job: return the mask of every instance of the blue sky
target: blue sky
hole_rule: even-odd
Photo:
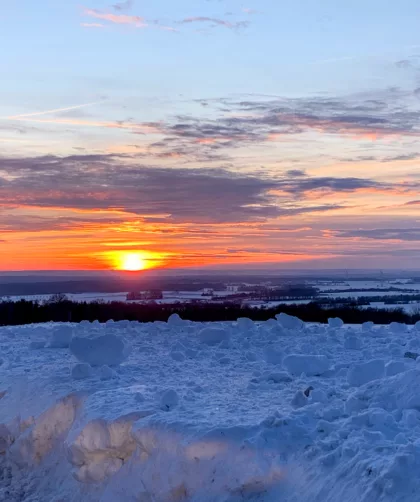
[[[0,115],[0,243],[9,269],[19,258],[33,268],[30,258],[13,252],[37,232],[52,257],[63,248],[49,245],[53,236],[74,242],[70,254],[52,267],[104,267],[103,246],[159,254],[176,267],[179,253],[191,252],[191,263],[216,264],[237,257],[238,263],[287,261],[356,266],[370,261],[388,267],[398,263],[397,254],[409,256],[408,264],[415,265],[418,256],[412,232],[396,239],[390,230],[418,228],[417,199],[420,103],[420,4],[414,0],[397,2],[364,1],[340,2],[327,0],[291,2],[222,0],[131,2],[92,0],[87,3],[27,0],[5,3],[0,14],[0,41],[3,46]],[[228,226],[249,224],[277,226],[256,251],[254,234],[245,238],[228,233]],[[162,200],[162,182],[173,184],[168,174],[187,183],[169,205]],[[176,243],[164,243],[164,233],[153,232],[154,218],[180,238]],[[200,215],[201,199],[210,205],[212,196],[219,202],[221,214]],[[182,232],[194,225],[200,237],[193,241]],[[101,243],[92,238],[93,224],[104,232]],[[131,175],[122,187],[117,174],[122,168]],[[195,192],[195,213],[186,202],[191,190]],[[78,182],[77,173],[89,173],[82,188]],[[140,186],[146,180],[152,185],[143,193]],[[290,239],[288,232],[296,230],[300,239]],[[213,238],[207,237],[215,224],[219,226]],[[121,240],[110,238],[117,227]],[[206,183],[220,193],[204,191]],[[308,255],[308,242],[317,243]],[[77,227],[78,238],[70,239]],[[97,203],[85,203],[89,197]],[[88,255],[79,250],[88,247]]]

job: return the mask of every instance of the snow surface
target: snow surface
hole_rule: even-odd
[[[246,319],[231,323],[196,324],[174,317],[167,323],[111,322],[107,323],[51,324],[0,328],[0,501],[21,502],[157,502],[227,502],[250,501],[277,502],[395,502],[417,501],[420,488],[420,358],[403,357],[407,352],[420,353],[420,326],[390,325],[343,326],[336,320],[328,325],[305,324],[289,315],[256,324]]]

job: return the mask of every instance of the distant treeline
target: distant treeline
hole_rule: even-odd
[[[222,321],[233,321],[241,317],[247,317],[256,321],[268,320],[281,312],[296,316],[304,321],[326,323],[330,317],[339,317],[347,324],[359,324],[369,320],[377,324],[387,324],[393,322],[412,324],[420,320],[420,314],[409,314],[400,309],[389,311],[370,308],[361,310],[356,307],[343,306],[325,309],[314,303],[303,305],[281,305],[275,308],[262,308],[242,307],[238,305],[226,303],[222,304],[164,304],[160,305],[155,303],[145,304],[114,302],[110,303],[96,302],[92,303],[68,301],[64,298],[58,297],[48,302],[41,303],[30,301],[22,301],[16,302],[6,301],[0,302],[0,325],[18,325],[49,322],[79,322],[83,320],[106,322],[108,320],[134,320],[142,322],[166,321],[171,314],[178,313],[183,319],[199,322]]]

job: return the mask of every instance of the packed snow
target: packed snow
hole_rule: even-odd
[[[255,323],[247,319],[223,323],[193,323],[172,315],[168,323],[110,322],[106,323],[50,324],[0,328],[0,501],[18,502],[135,502],[227,502],[250,501],[277,502],[410,502],[418,500],[420,485],[420,324],[379,326],[369,323],[358,326],[343,325],[340,319],[331,319],[327,325],[311,324],[281,313],[276,319]]]

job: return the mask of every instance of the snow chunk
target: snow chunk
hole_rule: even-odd
[[[350,335],[345,338],[344,347],[345,348],[351,350],[358,350],[362,349],[362,341],[354,335]]]
[[[247,318],[239,318],[238,317],[237,322],[238,327],[245,331],[254,329],[255,325],[253,321],[251,319]]]
[[[179,327],[184,325],[184,321],[182,320],[178,314],[172,314],[168,319],[167,324],[172,327]]]
[[[49,345],[50,348],[68,348],[72,340],[73,333],[73,329],[69,326],[60,326],[53,331],[52,337],[51,341]]]
[[[404,333],[407,331],[407,326],[404,324],[396,322],[392,322],[389,326],[389,330],[393,333],[395,334]]]
[[[328,321],[328,325],[332,328],[341,328],[344,324],[344,323],[341,318],[337,318],[329,318]]]
[[[283,313],[281,313],[275,316],[279,324],[284,328],[292,330],[300,330],[304,327],[304,323],[299,318]]]
[[[308,399],[306,395],[302,391],[298,391],[294,396],[291,402],[292,406],[296,408],[300,408],[306,406],[308,403]]]
[[[371,321],[367,321],[369,322],[364,322],[362,325],[362,329],[364,332],[368,332],[372,330],[374,326],[374,323]]]
[[[375,380],[379,379],[383,377],[385,373],[385,365],[384,360],[372,360],[365,363],[359,364],[354,366],[349,370],[348,375],[348,383],[352,386],[360,386],[369,382]]]
[[[179,403],[179,397],[175,390],[171,389],[165,392],[162,396],[160,402],[160,408],[164,411],[170,411],[174,409]]]
[[[72,369],[71,374],[74,379],[79,380],[85,379],[91,377],[92,375],[92,367],[88,364],[84,363],[80,363],[75,365]]]
[[[420,321],[417,321],[414,326],[414,329],[418,331],[420,331]]]
[[[110,333],[99,337],[74,337],[70,345],[70,350],[77,359],[93,366],[104,366],[102,365],[115,366],[120,364],[126,359],[128,355],[126,348],[122,340],[115,335]]]
[[[318,376],[327,372],[330,368],[330,362],[326,356],[322,355],[304,355],[292,354],[285,357],[283,361],[284,366],[292,375],[299,375],[304,373],[308,376]]]
[[[216,345],[222,342],[226,341],[228,342],[230,338],[229,332],[222,328],[216,328],[208,327],[203,329],[199,333],[199,338],[202,343],[209,345]]]
[[[99,378],[103,381],[108,380],[115,378],[116,378],[117,375],[115,371],[110,367],[106,365],[104,365],[99,368],[98,374]]]
[[[386,376],[395,376],[395,375],[405,371],[406,370],[406,366],[404,362],[400,361],[391,361],[386,364],[385,368],[385,372]]]

